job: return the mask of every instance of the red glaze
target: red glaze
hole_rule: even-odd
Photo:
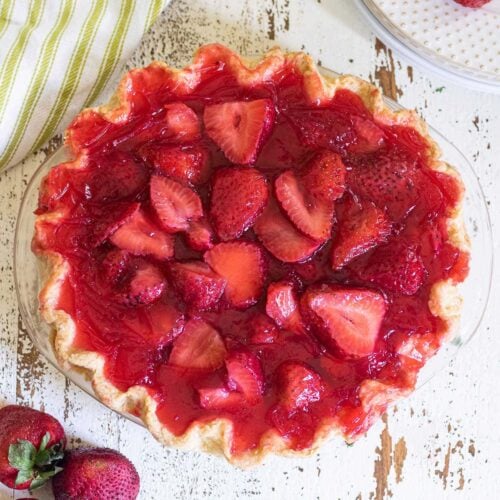
[[[60,252],[72,265],[58,305],[77,321],[77,346],[102,353],[106,359],[106,375],[122,391],[137,383],[146,386],[159,403],[158,416],[171,432],[182,435],[194,421],[207,421],[223,416],[235,422],[233,452],[237,454],[254,448],[266,431],[275,428],[288,438],[292,449],[308,448],[321,421],[336,416],[347,433],[356,434],[366,416],[358,396],[361,381],[375,379],[405,388],[412,385],[420,365],[394,351],[409,336],[417,336],[426,345],[439,346],[446,324],[431,314],[427,305],[432,284],[447,277],[460,282],[467,276],[468,256],[447,241],[446,218],[461,196],[461,185],[448,175],[431,171],[426,158],[428,145],[413,129],[376,123],[357,95],[340,89],[330,103],[320,108],[309,105],[303,95],[302,77],[291,70],[279,73],[273,80],[252,88],[240,87],[223,63],[203,72],[202,80],[191,95],[176,96],[164,73],[156,66],[131,74],[130,94],[131,114],[126,122],[112,124],[93,111],[80,114],[69,128],[67,142],[75,153],[87,152],[86,168],[71,175],[64,164],[54,168],[46,178],[37,214],[63,208],[68,214],[58,226],[42,223],[43,234],[34,248]],[[304,263],[284,264],[265,252],[267,271],[264,292],[256,304],[245,310],[230,309],[222,298],[216,309],[196,314],[219,330],[229,352],[243,348],[260,358],[264,379],[263,397],[255,404],[208,410],[200,406],[198,389],[225,387],[227,375],[224,365],[213,372],[182,369],[168,364],[171,342],[182,328],[182,317],[193,315],[170,284],[160,300],[147,306],[129,307],[116,300],[115,288],[102,274],[102,260],[113,247],[107,238],[110,230],[127,218],[129,204],[138,201],[151,221],[158,221],[149,199],[148,180],[158,171],[144,159],[145,147],[176,147],[176,137],[164,132],[165,104],[182,101],[193,109],[201,121],[205,104],[263,98],[272,99],[276,112],[273,130],[261,146],[255,165],[271,185],[280,172],[298,169],[325,147],[339,154],[347,168],[345,196],[336,202],[341,204],[353,196],[374,204],[388,215],[393,227],[381,254],[387,259],[402,240],[416,249],[425,268],[423,283],[413,295],[406,295],[362,279],[358,271],[373,262],[374,248],[359,256],[337,271],[331,270],[331,239]],[[372,355],[360,358],[345,357],[340,351],[329,353],[310,333],[277,329],[266,343],[252,342],[256,315],[265,313],[267,284],[281,280],[291,281],[300,296],[308,284],[325,282],[373,288],[385,295],[387,309]],[[321,397],[311,402],[306,413],[285,413],[277,368],[289,360],[307,365],[322,378]],[[181,147],[207,151],[209,180],[193,188],[202,200],[204,213],[208,215],[211,174],[216,168],[232,165],[201,128],[202,134]],[[182,232],[175,236],[175,259],[203,259],[203,254],[187,247]],[[156,328],[154,319],[161,316],[166,304],[170,305],[163,332]],[[140,258],[155,264],[168,277],[168,265],[146,254]],[[106,174],[108,168],[116,169],[119,162],[127,167],[123,175]],[[252,228],[239,239],[256,241]],[[337,220],[346,210],[337,210]]]

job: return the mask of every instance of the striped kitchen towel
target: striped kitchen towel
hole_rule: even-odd
[[[16,164],[62,129],[80,109],[93,103],[109,81],[115,77],[158,15],[169,0],[0,0],[0,170]]]

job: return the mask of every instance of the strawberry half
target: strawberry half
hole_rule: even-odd
[[[170,265],[170,274],[175,287],[181,296],[185,303],[195,309],[204,310],[211,309],[216,306],[224,291],[226,284],[225,280],[213,271],[206,263],[198,261],[190,261],[188,262],[177,262]]]
[[[196,185],[205,181],[208,165],[209,154],[207,150],[201,146],[197,145],[183,146],[161,145],[148,145],[141,147],[140,154],[144,160],[161,173],[171,178],[184,184],[191,184]]]
[[[185,234],[186,241],[189,247],[197,251],[205,251],[213,247],[214,232],[208,222],[205,218],[201,218],[191,222],[189,228]]]
[[[190,107],[183,103],[177,102],[165,105],[164,108],[166,112],[166,115],[164,120],[166,124],[166,131],[169,139],[181,142],[188,142],[196,140],[200,138],[201,132],[200,122],[195,112]]]
[[[275,113],[273,102],[269,99],[259,99],[257,100],[228,102],[206,106],[204,112],[204,121],[207,134],[219,147],[230,161],[239,164],[249,164],[254,162],[261,146],[269,134],[274,123]]]
[[[316,241],[304,235],[300,232],[283,216],[274,200],[270,200],[263,213],[256,221],[254,225],[254,231],[266,249],[278,259],[284,262],[301,262],[312,256],[321,245],[321,242]]]
[[[306,364],[293,361],[286,361],[277,368],[277,383],[278,381],[280,403],[289,410],[304,410],[311,404],[320,400],[325,391],[325,386],[321,376]]]
[[[354,268],[361,279],[369,281],[374,284],[396,293],[400,293],[404,295],[413,295],[420,289],[426,277],[427,272],[423,261],[416,245],[402,241],[396,241],[378,248],[370,255],[367,261]]]
[[[152,175],[150,183],[150,192],[151,202],[161,223],[166,230],[173,233],[188,230],[190,221],[199,219],[203,215],[203,211],[201,201],[197,194],[190,188],[179,183],[179,182],[157,175]]]
[[[264,376],[259,358],[251,352],[246,350],[238,350],[230,353],[225,362],[228,375],[228,388],[241,392],[244,396],[247,403],[252,405],[258,403],[262,398],[264,387]]]
[[[200,319],[191,319],[186,324],[182,333],[175,339],[169,360],[169,364],[185,368],[209,370],[214,370],[222,366],[227,352],[223,340],[218,331],[209,324]]]
[[[268,200],[268,190],[266,178],[253,168],[241,167],[221,168],[215,173],[212,188],[210,210],[210,217],[216,232],[221,240],[229,240],[239,238],[245,230],[252,226],[256,219],[262,212]]]
[[[337,211],[338,231],[332,249],[332,267],[335,269],[340,269],[352,260],[386,241],[391,232],[392,227],[391,223],[383,211],[370,202],[362,200],[356,200],[352,198],[348,198],[343,204],[337,206]]]
[[[281,281],[279,282],[271,283],[268,287],[267,291],[266,310],[267,315],[273,319],[280,328],[286,329],[296,333],[302,333],[305,329],[300,312],[299,303],[293,286],[290,282]]]
[[[122,298],[124,303],[129,306],[146,305],[150,304],[159,299],[165,289],[166,283],[164,276],[156,266],[146,262],[141,262],[136,265],[136,268],[129,281],[125,285],[125,289],[122,293]]]
[[[151,255],[161,260],[172,258],[174,253],[174,237],[164,232],[147,219],[143,211],[138,206],[137,209],[124,224],[121,225],[111,236],[110,240],[114,245],[135,255]]]
[[[315,285],[307,289],[301,300],[301,308],[307,321],[313,327],[313,331],[326,346],[331,349],[340,348],[345,354],[355,357],[367,356],[373,352],[379,332],[387,307],[384,297],[380,294],[372,290],[357,288],[342,288],[329,285]]]
[[[264,268],[264,261],[261,249],[255,244],[241,241],[237,242],[220,243],[205,253],[204,258],[205,260],[215,272],[226,280],[226,287],[224,291],[224,296],[227,302],[234,307],[239,308],[246,308],[256,303],[261,294],[265,277]]]

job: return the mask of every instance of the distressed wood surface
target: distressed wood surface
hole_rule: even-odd
[[[499,316],[494,307],[500,304],[500,274],[497,266],[489,310],[477,335],[449,366],[407,400],[394,407],[367,435],[350,448],[338,440],[327,444],[317,455],[305,460],[270,458],[265,465],[249,471],[241,471],[214,457],[163,448],[141,428],[110,411],[69,382],[34,350],[19,318],[12,276],[12,250],[16,216],[26,184],[38,165],[59,142],[56,138],[46,147],[0,177],[0,371],[0,401],[26,404],[49,411],[63,422],[72,445],[87,444],[117,448],[134,462],[141,476],[141,499],[203,499],[264,498],[381,499],[385,498],[420,499],[498,499],[500,487],[500,397],[500,344],[498,340]],[[369,79],[405,106],[413,108],[463,150],[473,164],[485,191],[492,217],[496,251],[500,252],[500,176],[499,159],[500,98],[459,88],[410,67],[372,36],[350,0],[205,0],[173,0],[136,52],[128,66],[143,65],[157,57],[175,65],[185,64],[199,44],[218,40],[245,54],[256,54],[278,44],[287,49],[305,49],[323,66]],[[14,498],[11,493],[1,489],[0,498]],[[51,498],[45,490],[37,498]]]

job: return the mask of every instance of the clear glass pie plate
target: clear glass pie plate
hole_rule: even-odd
[[[413,0],[412,2],[388,0],[354,0],[357,7],[376,35],[386,44],[411,63],[450,81],[474,90],[496,93],[500,93],[500,0],[492,0],[480,9],[465,8],[452,0]]]
[[[470,273],[467,279],[460,287],[464,300],[461,322],[448,341],[434,358],[430,360],[420,373],[418,385],[420,387],[441,369],[446,366],[462,346],[472,338],[478,329],[488,301],[492,277],[493,255],[492,235],[487,207],[482,190],[475,173],[464,155],[439,132],[431,128],[430,132],[442,149],[444,159],[458,170],[466,187],[464,210],[465,223],[472,245]],[[52,167],[69,159],[69,152],[63,147],[58,150],[39,167],[28,184],[20,208],[16,226],[14,256],[14,271],[16,291],[22,320],[33,343],[44,356],[67,377],[86,392],[95,397],[91,384],[85,377],[78,372],[64,369],[58,364],[52,348],[50,329],[40,316],[38,304],[38,294],[41,284],[38,260],[31,250],[35,218],[34,214],[38,201],[38,189],[44,177]],[[403,109],[396,102],[386,99],[386,104],[394,110]],[[326,75],[334,77],[338,74],[328,70],[322,70]],[[140,423],[139,419],[127,414],[123,416]]]

